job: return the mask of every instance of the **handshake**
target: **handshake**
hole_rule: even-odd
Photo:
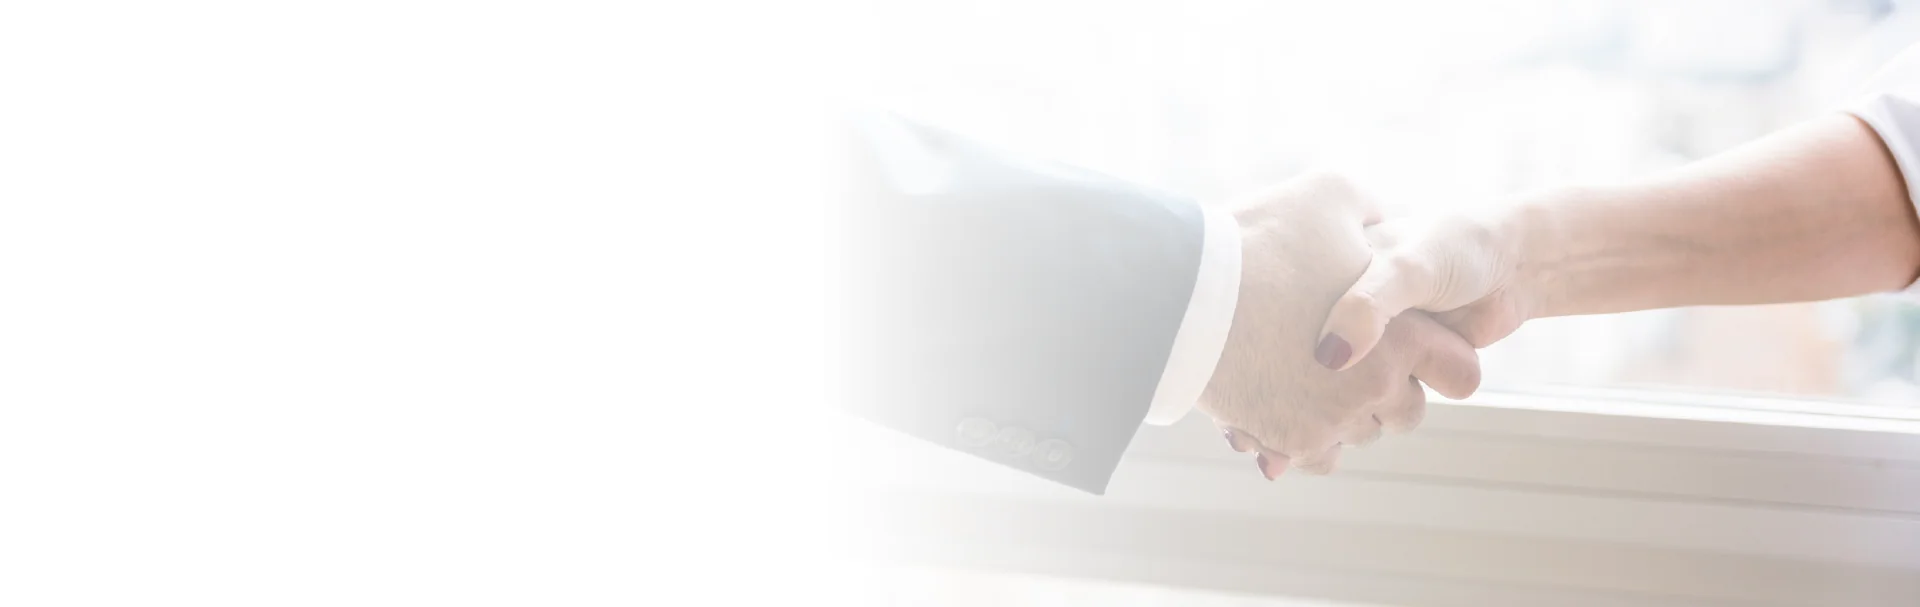
[[[1231,210],[1240,229],[1243,259],[1239,295],[1227,341],[1197,407],[1213,418],[1233,450],[1253,453],[1262,475],[1272,480],[1291,467],[1316,475],[1332,471],[1344,446],[1367,446],[1384,432],[1408,431],[1422,422],[1426,399],[1422,383],[1448,398],[1465,398],[1477,389],[1481,375],[1475,350],[1513,331],[1524,317],[1500,287],[1505,279],[1489,262],[1501,257],[1494,227],[1464,216],[1423,223],[1406,220],[1384,222],[1375,203],[1343,177],[1312,174],[1242,201]],[[1451,310],[1434,316],[1408,308]]]
[[[1491,221],[1457,217],[1439,223],[1384,222],[1373,202],[1341,178],[1302,177],[1224,211],[1071,167],[1014,157],[962,137],[883,114],[863,114],[845,120],[840,219],[840,385],[842,405],[861,416],[929,441],[1092,492],[1103,492],[1141,422],[1169,423],[1196,406],[1215,420],[1233,449],[1251,453],[1269,480],[1291,467],[1318,474],[1333,470],[1343,445],[1368,445],[1384,431],[1410,430],[1424,417],[1425,385],[1449,397],[1465,397],[1479,386],[1476,348],[1513,331],[1529,306],[1506,292],[1508,254]]]
[[[1251,453],[1268,480],[1291,468],[1318,474],[1333,470],[1343,445],[1366,445],[1385,431],[1411,430],[1424,417],[1424,386],[1455,399],[1473,393],[1481,379],[1475,350],[1508,336],[1528,319],[1676,307],[1815,301],[1920,287],[1920,226],[1909,187],[1920,180],[1902,171],[1889,150],[1912,150],[1911,141],[1889,147],[1865,121],[1831,114],[1724,154],[1636,183],[1541,192],[1491,215],[1386,221],[1370,199],[1340,177],[1309,175],[1247,199],[1227,213],[1070,167],[1013,158],[960,137],[884,115],[850,120],[842,274],[851,279],[842,307],[846,405],[868,418],[935,442],[1095,493],[1103,491],[1140,422],[1170,423],[1195,406],[1213,418],[1234,450]],[[1887,110],[1876,105],[1855,111],[1899,133]]]

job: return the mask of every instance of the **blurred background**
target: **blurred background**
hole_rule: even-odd
[[[876,2],[861,47],[886,51],[858,53],[856,93],[920,118],[1020,151],[1055,158],[1216,203],[1316,167],[1355,175],[1396,213],[1411,214],[1505,204],[1513,195],[1548,187],[1627,180],[1719,152],[1847,103],[1879,65],[1920,36],[1920,6],[1886,0],[1505,1],[1353,2],[1214,0],[1171,2],[1048,1]],[[1746,308],[1700,308],[1534,322],[1483,354],[1488,390],[1530,390],[1599,386],[1765,394],[1920,407],[1920,308],[1898,296],[1820,303]]]

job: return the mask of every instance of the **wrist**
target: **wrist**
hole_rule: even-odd
[[[1590,195],[1585,190],[1561,189],[1526,197],[1500,211],[1490,223],[1496,253],[1509,274],[1504,288],[1524,320],[1577,313],[1577,302],[1569,301],[1577,290],[1567,282],[1571,277],[1565,270],[1565,262],[1574,232],[1566,228],[1565,211],[1569,202]]]

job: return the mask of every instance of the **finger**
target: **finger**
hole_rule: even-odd
[[[1414,363],[1411,375],[1448,398],[1466,398],[1476,391],[1481,381],[1481,371],[1476,351],[1461,336],[1441,325],[1424,313],[1415,312],[1402,315],[1394,320],[1396,330],[1406,330]]]
[[[1435,320],[1458,334],[1474,348],[1484,348],[1510,335],[1519,326],[1510,320],[1505,321],[1485,302],[1478,302],[1472,305],[1434,315]]]
[[[1263,449],[1256,459],[1256,464],[1265,478],[1270,481],[1275,479],[1285,472],[1289,465],[1291,459],[1284,455]]]
[[[1338,443],[1316,454],[1293,460],[1293,466],[1302,472],[1313,475],[1323,475],[1331,473],[1335,467],[1343,449]]]
[[[1247,452],[1255,450],[1260,446],[1258,442],[1247,435],[1232,428],[1225,428],[1222,430],[1223,436],[1234,451],[1241,452]]]
[[[1416,428],[1423,420],[1426,409],[1426,393],[1418,381],[1408,380],[1405,389],[1377,413],[1375,417],[1384,431],[1398,433],[1410,431]]]
[[[1377,254],[1360,277],[1334,304],[1322,329],[1315,350],[1315,359],[1325,367],[1343,371],[1366,357],[1379,342],[1390,320],[1407,309],[1426,303],[1423,294],[1432,292],[1433,276],[1423,261],[1401,254]]]
[[[1370,415],[1353,423],[1341,442],[1354,447],[1364,447],[1373,443],[1382,435],[1382,423],[1377,415]]]

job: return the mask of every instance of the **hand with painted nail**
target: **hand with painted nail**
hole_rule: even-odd
[[[1250,199],[1235,210],[1243,239],[1241,291],[1225,349],[1198,406],[1215,419],[1234,449],[1253,453],[1263,475],[1270,479],[1293,467],[1312,474],[1332,471],[1343,445],[1358,446],[1372,442],[1381,432],[1411,429],[1424,416],[1425,398],[1422,382],[1448,397],[1465,397],[1479,387],[1478,359],[1470,344],[1423,313],[1401,314],[1384,323],[1368,344],[1371,352],[1363,361],[1349,344],[1318,345],[1327,312],[1367,269],[1372,258],[1367,227],[1381,221],[1376,206],[1352,184],[1338,177],[1321,175],[1299,179]]]
[[[1368,228],[1368,237],[1375,254],[1370,264],[1329,310],[1316,351],[1324,363],[1341,370],[1357,364],[1382,344],[1394,318],[1408,310],[1423,310],[1476,348],[1485,347],[1511,334],[1541,308],[1527,290],[1517,286],[1519,252],[1501,218],[1453,215],[1430,218],[1395,219]]]

